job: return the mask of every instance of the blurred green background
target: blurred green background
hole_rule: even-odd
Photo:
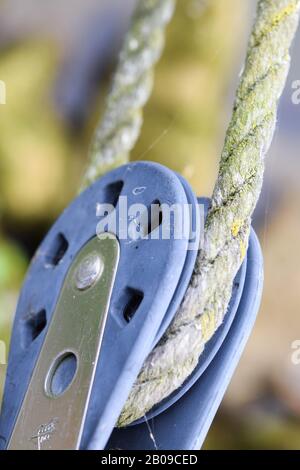
[[[1,0],[0,5],[0,80],[6,84],[6,104],[0,104],[0,339],[8,350],[10,331],[19,290],[29,261],[40,241],[57,216],[76,193],[85,167],[92,134],[101,113],[115,62],[135,1],[99,0],[72,0],[72,8],[69,1]],[[300,366],[292,363],[292,343],[300,338],[300,255],[297,250],[300,231],[300,193],[299,182],[300,106],[292,103],[292,83],[300,78],[299,34],[294,49],[292,68],[280,109],[275,139],[268,158],[264,189],[254,220],[263,247],[265,262],[265,290],[260,314],[253,334],[205,444],[205,448],[244,449],[300,449]],[[254,0],[179,0],[175,18],[168,29],[165,53],[157,68],[153,95],[145,111],[145,121],[142,134],[132,155],[132,159],[149,159],[168,165],[185,176],[199,195],[210,195],[214,184],[226,128],[230,117],[234,93],[245,53],[247,39],[255,11]],[[0,401],[5,375],[5,365],[0,365]]]

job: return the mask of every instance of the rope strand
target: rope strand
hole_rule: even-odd
[[[142,124],[142,110],[149,98],[153,83],[153,67],[160,58],[164,44],[164,29],[171,18],[174,10],[175,0],[144,0],[139,3],[134,15],[131,28],[127,34],[120,56],[111,91],[107,100],[106,110],[100,125],[96,131],[90,152],[90,162],[82,183],[82,190],[105,173],[118,166],[128,162],[130,152],[134,146],[139,136]]]
[[[212,204],[206,223],[203,248],[199,252],[193,276],[179,311],[163,338],[147,359],[142,369],[119,419],[119,426],[124,426],[140,417],[179,387],[195,368],[206,343],[210,339],[222,322],[231,296],[233,281],[244,259],[247,249],[252,215],[261,191],[264,168],[264,160],[271,143],[276,123],[278,101],[285,85],[290,63],[289,49],[297,28],[299,17],[300,0],[259,0],[256,19],[249,43],[245,67],[237,93],[231,122],[228,129],[221,158],[219,174],[212,198]],[[164,28],[172,16],[175,0],[140,0],[129,32],[126,37],[102,122],[96,133],[91,149],[90,163],[83,181],[83,188],[111,169],[128,161],[130,151],[138,138],[142,122],[142,109],[149,97],[153,83],[152,69],[159,58],[163,47]]]
[[[230,300],[234,279],[242,263],[247,250],[252,215],[261,191],[264,168],[264,160],[271,143],[276,123],[277,105],[285,84],[290,64],[289,49],[297,28],[299,14],[300,0],[259,0],[257,16],[249,44],[245,68],[238,90],[232,118],[227,134],[221,160],[219,174],[212,198],[212,206],[206,222],[204,247],[199,253],[192,280],[180,309],[164,337],[147,359],[119,419],[119,425],[123,426],[142,416],[156,404],[180,387],[196,366],[206,343],[210,339],[222,322]]]

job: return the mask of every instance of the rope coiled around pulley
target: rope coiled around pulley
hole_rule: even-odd
[[[237,92],[232,119],[227,132],[224,148],[222,153],[218,178],[212,197],[212,203],[205,226],[204,243],[199,252],[193,276],[181,306],[165,335],[147,359],[142,369],[119,419],[119,425],[124,426],[142,416],[156,404],[180,387],[196,366],[206,343],[213,335],[222,322],[231,297],[233,281],[244,259],[247,249],[252,215],[262,188],[265,156],[270,146],[276,125],[278,101],[283,91],[290,65],[289,50],[297,28],[299,18],[300,0],[259,0],[256,20],[251,34],[245,66]],[[91,162],[84,180],[84,187],[111,168],[127,161],[128,155],[138,137],[141,125],[141,108],[149,98],[152,82],[151,68],[158,59],[163,45],[163,30],[171,16],[174,4],[172,0],[141,0],[123,48],[104,118],[94,140]]]

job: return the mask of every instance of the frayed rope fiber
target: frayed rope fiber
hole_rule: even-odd
[[[289,50],[297,28],[299,18],[300,0],[259,0],[257,10],[257,15],[249,43],[245,67],[237,93],[231,122],[228,129],[221,158],[219,174],[212,198],[212,203],[206,223],[203,246],[199,252],[193,276],[181,306],[165,335],[146,360],[119,419],[118,426],[124,426],[141,417],[156,404],[176,390],[194,370],[205,345],[221,324],[226,313],[231,295],[233,282],[247,251],[252,215],[261,191],[264,168],[264,160],[271,143],[276,123],[278,101],[283,91],[290,65]],[[161,53],[163,42],[163,29],[171,16],[174,2],[169,0],[141,0],[130,30],[125,41],[111,94],[108,99],[108,108],[92,147],[91,162],[84,181],[84,186],[112,167],[127,161],[129,152],[137,139],[141,125],[141,108],[147,100],[151,89],[152,75],[150,71]]]

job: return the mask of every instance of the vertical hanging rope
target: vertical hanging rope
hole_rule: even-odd
[[[82,189],[113,168],[129,161],[129,153],[134,146],[139,136],[142,123],[142,109],[146,103],[151,93],[153,81],[153,68],[160,57],[164,43],[164,29],[171,18],[174,10],[175,0],[144,0],[139,2],[132,21],[132,26],[125,39],[124,45],[120,54],[119,61],[113,81],[112,88],[107,100],[106,110],[100,125],[95,134],[90,153],[90,162],[83,180]]]

